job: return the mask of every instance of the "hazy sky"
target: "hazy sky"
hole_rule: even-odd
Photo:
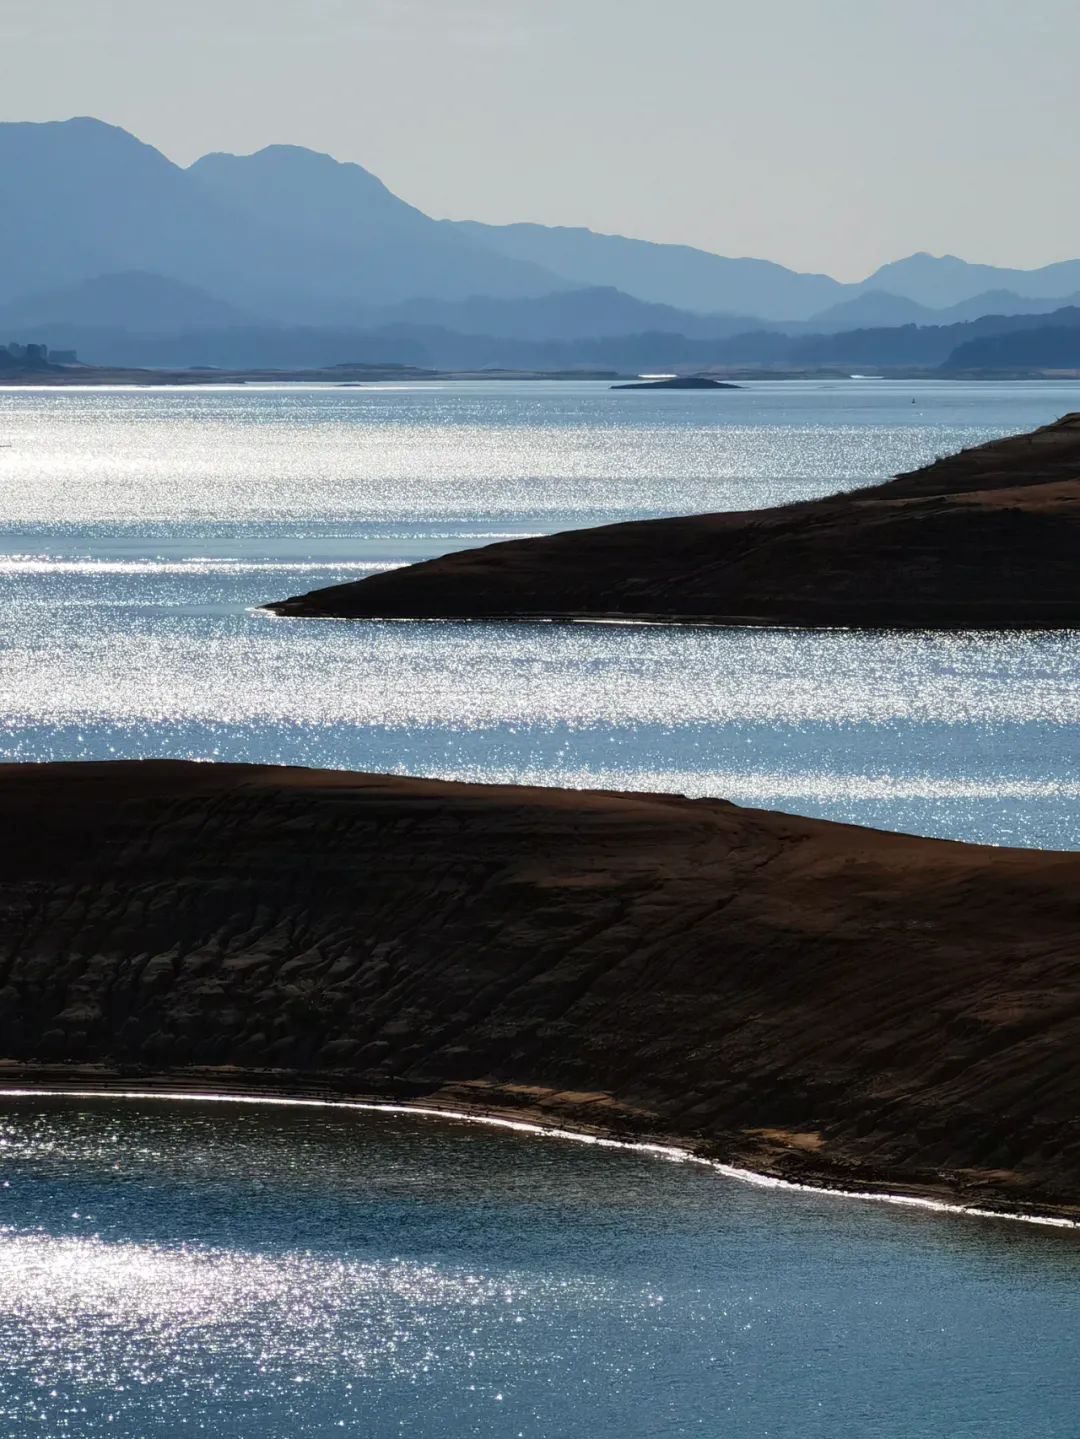
[[[0,119],[48,119],[88,113],[123,126],[183,164],[208,150],[249,151],[275,141],[302,144],[366,165],[399,194],[436,216],[568,224],[776,259],[792,266],[859,279],[879,263],[922,248],[995,263],[1031,266],[1080,254],[1080,86],[1076,81],[1080,10],[1075,0],[428,0],[0,0]]]

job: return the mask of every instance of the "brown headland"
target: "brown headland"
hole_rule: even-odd
[[[1080,628],[1080,413],[1043,428],[968,450],[874,487],[771,509],[630,522],[488,545],[267,605],[278,615],[317,617],[552,620],[657,620],[739,625],[913,628]]]
[[[933,841],[670,796],[482,786],[358,774],[173,762],[4,766],[0,770],[0,1082],[161,1084],[400,1098],[521,1115],[633,1137],[673,1138],[702,1153],[790,1179],[952,1198],[998,1208],[1080,1217],[1080,856]]]

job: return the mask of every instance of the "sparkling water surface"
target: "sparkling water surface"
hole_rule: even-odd
[[[296,1439],[344,1432],[369,1439],[525,1436],[529,1439],[702,1435],[778,1439],[1064,1439],[1076,1433],[1080,1254],[1075,1235],[747,1187],[691,1166],[456,1124],[387,1116],[207,1105],[35,1099],[5,1101],[0,1121],[5,1183],[0,1191],[0,1432],[21,1435],[131,1436],[209,1434],[239,1439]]]
[[[633,517],[768,505],[865,483],[992,437],[1042,424],[1080,404],[1077,385],[835,382],[764,383],[716,394],[613,392],[603,383],[486,383],[434,386],[0,390],[0,753],[14,759],[163,755],[283,762],[540,783],[682,791],[927,834],[1054,847],[1080,846],[1074,727],[1080,707],[1080,643],[1072,636],[905,635],[588,626],[408,625],[270,620],[255,608],[266,601],[486,540]]]
[[[619,518],[771,504],[862,483],[1078,408],[1077,386],[837,383],[762,384],[723,394],[616,394],[597,384],[0,392],[0,753],[14,759],[168,755],[329,765],[477,778],[686,791],[889,827],[995,842],[1080,847],[1076,731],[1080,710],[1080,637],[711,631],[656,627],[371,624],[270,620],[259,603],[468,544]],[[0,1098],[0,1435],[295,1439],[331,1435],[560,1439],[703,1435],[753,1439],[1076,1439],[1080,1255],[1075,1234],[747,1188],[691,1166],[445,1123],[307,1110]]]

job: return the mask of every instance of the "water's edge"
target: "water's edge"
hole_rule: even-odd
[[[105,1067],[34,1065],[0,1059],[0,1100],[37,1097],[238,1104],[400,1114],[507,1129],[532,1136],[637,1152],[672,1162],[693,1164],[745,1185],[924,1210],[950,1216],[1080,1230],[1080,1204],[1033,1210],[965,1204],[946,1181],[896,1189],[864,1177],[858,1185],[846,1185],[824,1154],[796,1180],[744,1163],[740,1154],[723,1157],[720,1144],[688,1141],[686,1136],[644,1128],[643,1117],[601,1094],[571,1096],[540,1088],[518,1091],[468,1084],[410,1098],[401,1093],[342,1093],[297,1076],[236,1069],[198,1069],[134,1075]],[[484,1094],[483,1104],[469,1096]]]

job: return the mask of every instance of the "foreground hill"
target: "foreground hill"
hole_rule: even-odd
[[[274,603],[267,608],[280,615],[382,618],[656,619],[738,624],[937,628],[1080,627],[1080,413],[1029,434],[996,441],[875,487],[774,509],[631,522],[489,545]]]
[[[0,1048],[7,1079],[77,1077],[74,1066],[104,1066],[91,1074],[268,1089],[285,1085],[515,1110],[628,1134],[673,1136],[715,1156],[792,1178],[929,1193],[997,1206],[1080,1214],[1080,967],[1075,948],[1080,855],[992,849],[888,834],[685,798],[464,785],[380,776],[206,764],[131,762],[0,767]]]

